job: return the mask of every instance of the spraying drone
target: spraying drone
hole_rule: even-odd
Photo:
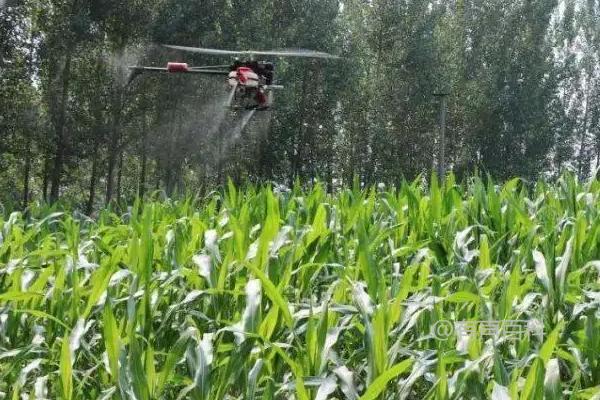
[[[132,71],[134,76],[144,72],[198,74],[224,76],[230,89],[230,94],[226,106],[235,109],[262,110],[269,110],[273,102],[273,91],[285,88],[275,83],[275,72],[274,63],[267,61],[256,61],[255,56],[293,57],[333,59],[338,57],[327,53],[309,50],[238,51],[168,45],[164,46],[172,49],[210,55],[243,57],[244,61],[237,58],[231,65],[191,66],[186,63],[178,62],[168,62],[166,67],[153,67],[133,66],[129,67]]]

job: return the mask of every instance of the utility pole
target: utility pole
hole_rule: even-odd
[[[447,100],[448,92],[439,92],[437,93],[433,93],[434,96],[440,98],[440,115],[439,119],[440,129],[439,139],[438,160],[438,175],[440,179],[444,179],[446,171],[445,166],[445,150],[446,145],[445,140],[446,120]]]

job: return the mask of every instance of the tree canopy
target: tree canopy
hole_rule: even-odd
[[[228,176],[237,181],[305,181],[319,177],[331,186],[358,178],[365,184],[381,182],[394,183],[434,171],[440,162],[439,93],[447,93],[446,164],[458,176],[478,170],[504,180],[516,176],[528,179],[554,176],[568,168],[583,178],[594,173],[600,158],[600,4],[599,0],[258,0],[253,2],[234,0],[195,1],[185,0],[9,0],[0,2],[0,181],[2,201],[25,205],[32,199],[56,200],[66,198],[90,212],[97,206],[160,189],[171,195],[223,182]],[[128,65],[164,66],[168,60],[200,64],[228,64],[232,58],[181,53],[158,45],[169,44],[236,49],[308,48],[340,55],[339,60],[275,59],[278,79],[287,89],[276,93],[274,110],[257,114],[242,131],[240,116],[221,107],[227,95],[222,78],[170,75],[129,78]]]

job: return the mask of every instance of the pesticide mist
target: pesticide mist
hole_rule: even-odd
[[[232,130],[229,136],[229,140],[234,141],[238,140],[242,132],[253,116],[257,110],[246,110],[242,112],[241,118]]]

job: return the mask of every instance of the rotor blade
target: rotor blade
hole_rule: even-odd
[[[281,49],[283,50],[255,51],[247,51],[246,54],[263,55],[268,55],[286,57],[297,57],[314,58],[337,59],[341,57],[327,53],[304,49]]]
[[[271,50],[249,50],[245,51],[229,50],[225,50],[193,47],[169,45],[163,45],[163,46],[174,49],[204,54],[217,55],[266,55],[286,57],[326,58],[335,59],[340,57],[328,53],[303,49],[293,49]]]
[[[243,52],[236,51],[222,50],[205,48],[189,47],[185,46],[167,45],[162,46],[173,49],[193,52],[198,53],[216,55],[232,55],[243,54]]]

